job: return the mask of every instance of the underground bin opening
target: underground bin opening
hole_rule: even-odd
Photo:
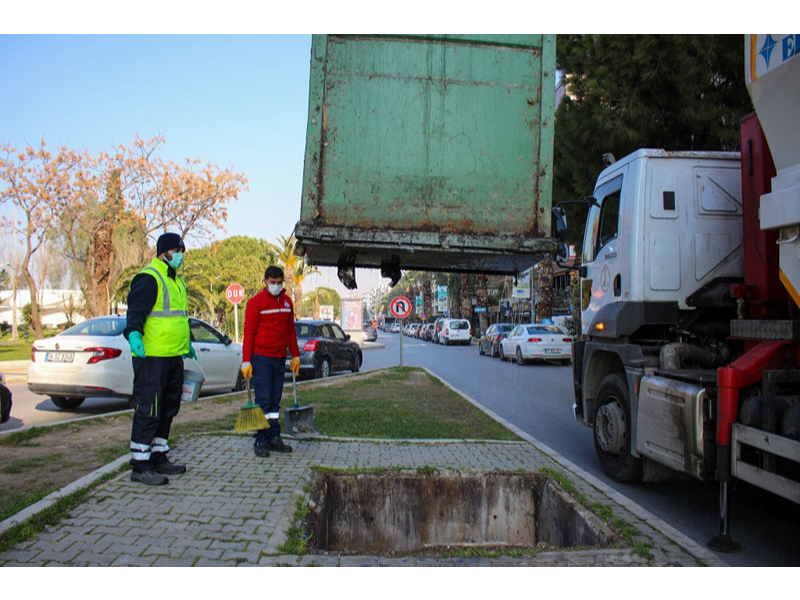
[[[463,473],[456,471],[387,471],[358,473],[329,471],[314,471],[307,512],[303,523],[312,551],[351,553],[413,553],[453,547],[530,548],[549,547],[563,549],[607,547],[620,541],[617,533],[567,493],[553,480],[543,473],[513,472]]]

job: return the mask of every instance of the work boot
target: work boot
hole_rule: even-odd
[[[292,448],[288,445],[283,442],[281,438],[277,438],[267,443],[268,449],[275,452],[284,453],[292,453]]]
[[[153,453],[151,457],[151,461],[156,472],[160,474],[170,475],[177,474],[182,474],[186,472],[186,466],[184,465],[172,463],[165,454],[161,454]]]
[[[132,471],[130,477],[130,481],[137,482],[152,486],[159,486],[169,484],[169,479],[165,476],[156,472],[154,469],[150,469],[142,471]]]
[[[267,444],[254,444],[254,450],[255,456],[260,457],[268,457],[270,454]]]

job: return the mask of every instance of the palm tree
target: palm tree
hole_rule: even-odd
[[[282,236],[278,236],[278,244],[268,243],[268,250],[272,251],[275,255],[276,259],[283,269],[284,273],[284,287],[290,297],[294,298],[295,275],[300,258],[294,254],[296,240],[293,234],[288,237]]]
[[[307,264],[304,258],[297,261],[297,265],[294,274],[294,281],[293,300],[295,312],[295,318],[300,318],[303,298],[302,285],[306,277],[313,274],[319,274],[320,272],[317,268]]]

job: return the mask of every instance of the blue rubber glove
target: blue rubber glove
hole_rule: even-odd
[[[137,331],[132,331],[129,335],[128,339],[133,356],[140,357],[145,357],[145,351],[141,333]]]
[[[186,359],[186,358],[197,359],[197,355],[195,350],[191,344],[190,343],[190,348],[188,353],[182,356]]]

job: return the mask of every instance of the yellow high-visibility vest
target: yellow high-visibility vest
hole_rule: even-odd
[[[146,356],[161,357],[170,357],[188,354],[190,347],[190,333],[188,321],[188,303],[185,283],[176,275],[174,280],[168,276],[168,264],[155,257],[149,265],[138,273],[153,276],[158,281],[158,295],[155,303],[144,324],[143,342]]]

